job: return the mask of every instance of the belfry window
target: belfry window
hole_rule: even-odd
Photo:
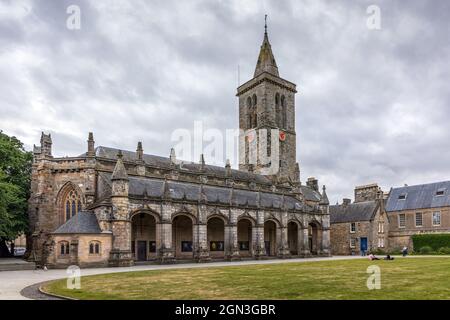
[[[287,125],[287,121],[286,106],[285,96],[283,94],[281,97],[281,127],[284,129],[286,129]]]
[[[276,125],[279,129],[280,128],[282,124],[281,121],[281,116],[280,101],[280,97],[279,93],[276,93],[275,96],[275,115]]]
[[[76,214],[82,209],[81,198],[77,193],[75,190],[71,190],[67,195],[65,201],[65,217],[66,221],[68,220]]]

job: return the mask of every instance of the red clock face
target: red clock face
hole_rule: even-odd
[[[279,136],[280,141],[285,141],[286,137],[286,134],[284,132],[280,131]]]

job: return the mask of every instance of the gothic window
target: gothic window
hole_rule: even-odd
[[[253,94],[252,101],[254,107],[255,107],[257,103],[257,99],[256,94]]]
[[[69,253],[69,242],[65,241],[61,241],[59,244],[59,252],[61,256],[66,255],[70,254]]]
[[[99,255],[100,253],[100,242],[96,241],[91,241],[89,245],[89,254],[94,255]]]
[[[286,129],[287,125],[287,120],[286,107],[286,103],[284,95],[282,95],[281,98],[281,127],[284,129]]]
[[[249,109],[251,106],[252,102],[251,101],[251,97],[248,97],[247,100],[246,105]]]
[[[248,96],[246,104],[247,108],[246,107],[247,117],[247,127],[250,128],[251,128],[253,123],[252,116],[252,98]]]
[[[65,212],[65,218],[66,222],[68,220],[80,211],[81,211],[82,207],[81,197],[79,196],[75,190],[71,190],[67,195],[65,199],[65,204],[64,208]]]
[[[276,125],[279,129],[281,126],[281,118],[280,101],[280,97],[279,93],[276,93],[275,98],[275,115]]]

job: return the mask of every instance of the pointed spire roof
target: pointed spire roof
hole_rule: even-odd
[[[112,175],[111,180],[128,180],[128,176],[122,159],[123,157],[122,151],[120,149],[117,155],[117,161]]]
[[[318,204],[323,205],[329,205],[329,200],[326,192],[326,188],[324,184],[323,187],[323,191],[321,197],[320,203]]]
[[[267,72],[278,77],[279,75],[278,69],[271,47],[268,37],[267,28],[267,14],[264,19],[266,19],[265,26],[264,38],[260,50],[257,63],[255,70],[254,77],[256,77],[262,73]]]

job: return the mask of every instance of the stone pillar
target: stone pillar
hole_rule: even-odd
[[[257,259],[262,259],[267,257],[267,254],[265,249],[264,234],[264,212],[259,210],[257,212],[257,219],[256,224],[252,230],[253,235],[252,236],[252,247],[254,248],[253,252],[253,256]]]
[[[303,241],[302,245],[302,249],[300,253],[303,257],[310,257],[311,255],[310,249],[309,246],[309,238],[308,227],[298,230],[303,233],[302,241]]]
[[[281,226],[277,228],[277,234],[278,252],[278,257],[281,258],[290,258],[290,252],[288,242],[287,226]],[[279,233],[280,236],[278,236]]]
[[[322,232],[321,241],[321,255],[326,256],[331,256],[330,249],[330,228],[324,228],[320,231]]]
[[[200,223],[195,225],[194,226],[194,239],[193,243],[196,244],[194,250],[195,256],[194,258],[199,262],[206,262],[210,261],[209,248],[207,238],[207,224],[205,223]]]
[[[238,234],[237,225],[235,222],[234,224],[230,224],[225,227],[225,246],[226,252],[225,256],[227,260],[232,261],[236,261],[241,260],[238,243]]]
[[[172,244],[172,225],[170,211],[165,209],[169,206],[166,204],[161,204],[161,211],[160,234],[160,246],[158,250],[158,255],[157,260],[158,258],[159,263],[164,264],[175,263],[174,248],[174,244]]]

